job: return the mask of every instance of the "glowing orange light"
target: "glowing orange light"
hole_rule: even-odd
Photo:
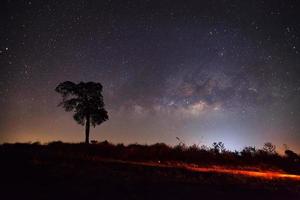
[[[300,182],[300,175],[292,174],[288,174],[283,172],[277,171],[255,171],[239,169],[233,169],[222,167],[218,167],[214,166],[210,167],[199,167],[195,165],[191,165],[179,163],[165,164],[163,164],[159,162],[139,162],[117,161],[119,162],[123,162],[129,164],[140,165],[157,167],[172,168],[181,168],[192,171],[201,172],[208,172],[219,173],[237,175],[242,175],[246,176],[262,178],[267,179],[284,179],[299,180]]]
[[[265,171],[254,171],[246,170],[234,169],[230,169],[214,167],[195,167],[185,166],[185,168],[192,171],[205,172],[212,172],[229,174],[238,175],[244,175],[248,176],[264,178],[268,179],[281,178],[285,178],[297,180],[300,180],[300,175],[291,174],[281,173],[283,172]]]

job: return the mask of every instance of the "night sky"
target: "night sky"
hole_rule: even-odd
[[[65,1],[38,1],[4,0],[1,3],[0,56],[0,142],[22,142],[35,141],[46,142],[57,140],[68,142],[80,142],[84,140],[84,127],[77,124],[69,113],[57,106],[61,98],[54,90],[59,83],[65,81],[93,81],[102,83],[104,100],[111,119],[91,130],[91,139],[100,141],[105,140],[113,142],[150,144],[158,142],[164,142],[171,145],[177,144],[176,136],[187,144],[208,145],[215,141],[223,141],[226,148],[239,150],[243,147],[249,145],[261,147],[264,142],[272,142],[280,149],[284,144],[296,151],[300,151],[300,7],[297,0],[231,1],[227,0],[187,1],[162,0],[158,1],[85,1],[81,0]]]

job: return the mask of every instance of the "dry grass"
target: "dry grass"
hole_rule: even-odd
[[[111,199],[190,199],[194,198],[201,199],[279,199],[300,199],[300,181],[281,179],[269,179],[226,173],[219,173],[212,171],[191,170],[200,167],[215,165],[231,168],[250,169],[262,170],[275,168],[284,171],[283,167],[294,170],[295,161],[291,162],[288,158],[279,155],[254,155],[251,160],[246,159],[240,154],[226,151],[217,153],[208,149],[181,147],[171,147],[161,144],[147,146],[143,145],[115,145],[106,142],[92,145],[76,144],[52,143],[48,145],[30,144],[6,144],[0,146],[1,169],[0,169],[2,196],[9,196],[3,199],[17,199],[21,198],[30,199]],[[260,156],[264,156],[268,158],[265,162],[261,163]]]

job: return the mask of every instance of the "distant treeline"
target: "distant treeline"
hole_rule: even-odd
[[[211,147],[194,145],[188,146],[181,142],[175,146],[169,146],[163,143],[159,143],[151,145],[129,144],[131,145],[117,144],[113,144],[106,141],[102,142],[92,141],[92,144],[88,145],[83,143],[74,144],[57,141],[42,145],[39,143],[26,143],[4,144],[0,145],[0,156],[3,161],[17,158],[27,160],[36,160],[40,162],[44,162],[56,160],[62,162],[69,159],[79,160],[96,160],[99,158],[138,161],[171,162],[181,162],[192,163],[202,165],[222,165],[238,167],[258,167],[262,169],[280,169],[289,172],[300,174],[300,156],[291,150],[286,150],[284,155],[277,154],[275,145],[266,142],[263,147],[259,149],[250,146],[245,148],[241,151],[231,151],[227,150],[222,142],[214,142]]]

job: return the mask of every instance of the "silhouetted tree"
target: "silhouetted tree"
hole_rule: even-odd
[[[299,159],[299,157],[296,153],[291,150],[287,150],[289,149],[285,150],[285,152],[284,152],[286,157],[291,160],[295,161]]]
[[[222,153],[226,151],[225,146],[223,142],[214,142],[212,145],[212,151],[217,154],[222,152]]]
[[[241,152],[241,154],[242,156],[251,157],[255,155],[256,153],[256,148],[251,146],[246,146],[248,147],[244,147],[244,148]]]
[[[73,118],[78,124],[85,125],[85,143],[89,144],[89,139],[90,123],[94,126],[99,125],[104,121],[108,120],[108,114],[104,107],[102,92],[102,86],[100,83],[88,82],[81,82],[77,84],[70,81],[65,82],[61,83],[55,88],[55,91],[61,94],[63,98],[61,103],[58,105],[63,107],[67,112],[72,111],[74,112]]]
[[[265,143],[263,147],[263,151],[264,151],[269,154],[276,154],[276,146],[269,142],[268,142],[266,143]]]

